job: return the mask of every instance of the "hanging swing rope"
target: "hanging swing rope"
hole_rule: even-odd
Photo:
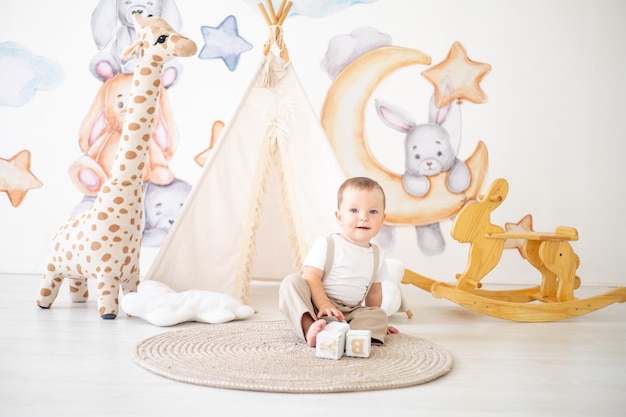
[[[273,44],[275,44],[280,52],[280,55],[285,62],[285,63],[289,62],[289,55],[286,46],[284,45],[281,26],[289,13],[292,3],[291,1],[283,0],[282,1],[277,11],[275,11],[271,0],[266,0],[268,12],[262,3],[259,3],[258,5],[263,15],[270,30],[267,40],[265,44],[263,53],[267,56]]]

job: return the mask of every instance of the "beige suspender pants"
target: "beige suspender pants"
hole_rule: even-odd
[[[284,278],[279,288],[279,309],[290,326],[301,340],[306,341],[302,326],[302,318],[304,314],[309,314],[313,320],[317,320],[317,311],[312,302],[310,289],[301,275],[294,273]],[[344,314],[345,320],[353,330],[370,330],[373,343],[384,343],[388,325],[388,318],[386,312],[380,307],[368,307],[360,305],[354,306],[345,305],[341,301],[330,298],[331,303]],[[333,245],[328,245],[330,251]],[[378,262],[375,262],[375,270]]]

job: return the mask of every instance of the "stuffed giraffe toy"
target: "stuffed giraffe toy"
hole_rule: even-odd
[[[178,33],[161,17],[145,17],[135,14],[134,21],[138,39],[125,50],[123,55],[140,54],[133,77],[128,108],[118,148],[109,179],[104,183],[93,204],[88,210],[71,218],[59,228],[51,244],[46,271],[42,280],[37,300],[39,307],[46,309],[51,307],[65,278],[70,279],[70,299],[74,302],[85,302],[88,298],[88,278],[95,278],[97,282],[98,300],[98,311],[102,319],[116,319],[118,312],[120,285],[123,294],[136,291],[140,278],[139,264],[142,238],[143,216],[143,174],[150,138],[155,122],[154,117],[158,101],[160,78],[164,64],[174,57],[185,57],[194,55],[197,50],[196,44]]]

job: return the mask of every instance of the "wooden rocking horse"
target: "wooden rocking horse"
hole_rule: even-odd
[[[552,232],[507,232],[499,226],[490,223],[490,215],[504,200],[508,193],[508,182],[503,179],[497,179],[490,186],[486,195],[480,196],[478,201],[469,202],[458,213],[453,223],[451,234],[456,241],[470,244],[467,264],[463,273],[457,275],[456,285],[436,281],[406,269],[402,282],[414,285],[433,294],[436,298],[445,298],[471,310],[498,318],[522,322],[543,322],[560,320],[587,314],[617,302],[626,302],[626,287],[619,287],[598,295],[578,300],[574,295],[574,290],[580,287],[581,281],[576,272],[579,265],[579,257],[574,252],[569,242],[578,240],[577,230],[571,227],[559,226]],[[523,240],[523,250],[529,263],[541,273],[541,284],[533,287],[513,290],[481,290],[481,281],[500,261],[507,239]]]

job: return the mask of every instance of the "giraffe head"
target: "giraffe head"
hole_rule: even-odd
[[[167,21],[160,17],[144,17],[137,13],[133,15],[134,23],[138,39],[126,48],[122,54],[121,58],[125,59],[130,56],[139,52],[141,57],[150,56],[153,61],[157,61],[163,64],[171,59],[175,57],[186,57],[191,56],[197,52],[197,46],[194,41],[187,38],[176,31],[171,27]]]

